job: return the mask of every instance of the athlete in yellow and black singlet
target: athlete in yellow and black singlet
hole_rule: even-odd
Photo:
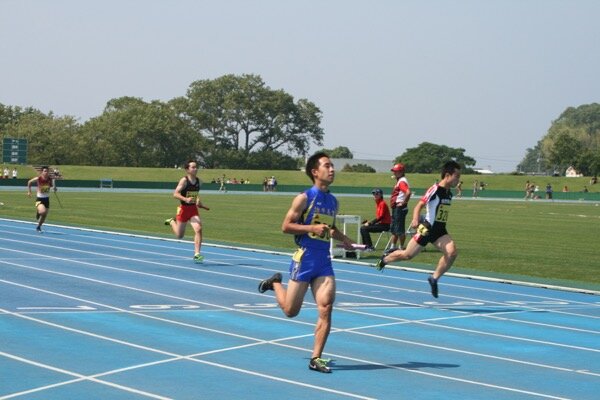
[[[185,165],[186,175],[180,179],[173,193],[173,197],[180,201],[175,218],[169,218],[165,221],[165,225],[170,225],[177,238],[180,239],[184,237],[188,221],[194,230],[194,262],[202,264],[204,257],[200,254],[202,242],[202,223],[199,213],[198,208],[209,210],[200,200],[199,193],[201,182],[197,176],[198,168],[196,161],[190,160]]]

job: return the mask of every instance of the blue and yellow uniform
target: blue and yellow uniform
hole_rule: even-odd
[[[327,234],[321,237],[311,233],[309,234],[296,235],[295,240],[299,247],[294,255],[290,267],[290,279],[297,281],[310,282],[317,277],[326,276],[334,276],[330,251],[330,235],[328,230]],[[329,192],[324,192],[313,186],[304,192],[307,197],[307,207],[298,222],[305,225],[318,224],[327,224],[330,228],[335,226],[335,220],[338,209],[338,203],[336,198]]]

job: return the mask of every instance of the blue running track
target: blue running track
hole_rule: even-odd
[[[34,224],[0,219],[0,399],[322,399],[561,399],[600,399],[600,297],[595,294],[448,276],[440,281],[440,299],[432,298],[424,273],[388,268],[383,274],[363,263],[334,261],[338,286],[332,331],[323,356],[332,359],[333,374],[320,374],[307,369],[312,347],[316,308],[309,293],[300,316],[288,320],[277,307],[272,292],[257,293],[258,281],[278,271],[286,275],[290,255],[248,249],[204,245],[205,264],[193,264],[191,242],[170,240],[48,225],[45,232],[37,235]]]

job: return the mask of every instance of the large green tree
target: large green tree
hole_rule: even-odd
[[[189,125],[178,113],[176,108],[172,105],[157,101],[146,102],[139,98],[125,97],[109,100],[101,116],[90,119],[83,127],[81,147],[89,150],[81,158],[80,163],[84,164],[159,167],[165,167],[183,164],[188,159],[196,159],[203,140],[195,135]]]
[[[281,90],[273,90],[266,86],[261,77],[256,75],[226,75],[213,80],[201,80],[193,82],[188,89],[186,97],[174,100],[186,119],[199,136],[209,139],[208,146],[205,150],[206,162],[209,168],[217,157],[223,162],[223,157],[240,157],[247,160],[251,152],[273,151],[279,154],[305,155],[312,144],[322,145],[324,132],[320,126],[322,115],[318,107],[306,99],[294,100],[293,96]]]
[[[594,175],[600,173],[600,104],[594,103],[575,108],[570,106],[553,122],[546,135],[541,141],[541,152],[547,168],[563,171],[570,166],[575,167],[578,171],[587,175]]]
[[[470,166],[474,166],[476,162],[473,158],[465,155],[465,149],[459,148],[453,148],[443,145],[438,145],[427,142],[423,142],[416,147],[407,149],[403,154],[395,159],[396,164],[400,162],[405,164],[406,172],[419,173],[437,173],[445,161],[454,160],[460,164],[463,169],[463,173],[473,172]]]
[[[353,154],[348,147],[343,146],[339,146],[332,149],[323,149],[322,151],[326,152],[330,157],[335,158],[342,158],[353,159]]]
[[[1,103],[0,104],[0,135],[5,135],[7,129],[17,124],[22,116],[34,114],[43,115],[42,112],[31,107],[24,108],[17,106],[7,106]]]
[[[548,172],[547,169],[546,164],[543,159],[541,148],[541,141],[539,141],[534,148],[528,148],[525,156],[521,162],[517,166],[517,171],[521,173],[528,173],[535,172],[540,173],[544,172],[544,173]]]
[[[33,164],[48,164],[52,165],[61,164],[72,164],[77,158],[77,147],[73,145],[76,141],[80,126],[74,117],[68,116],[57,117],[50,113],[47,115],[39,111],[30,109],[30,111],[19,115],[17,119],[13,121],[4,127],[4,136],[9,137],[27,139],[28,145],[28,163]]]
[[[163,167],[179,164],[190,158],[197,159],[206,167],[254,168],[269,169],[278,168],[297,169],[298,158],[304,157],[313,144],[322,145],[324,133],[320,126],[322,116],[318,106],[305,99],[296,100],[283,90],[274,90],[265,85],[261,77],[256,75],[226,75],[213,80],[202,80],[191,83],[186,96],[173,99],[166,103],[159,101],[147,102],[139,98],[125,97],[109,100],[101,115],[90,119],[81,127],[73,117],[55,117],[52,113],[46,115],[36,110],[0,105],[0,136],[11,135],[30,139],[30,146],[39,161],[43,156],[50,163],[69,163],[102,165]]]

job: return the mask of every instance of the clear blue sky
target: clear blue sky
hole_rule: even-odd
[[[268,86],[314,102],[322,111],[326,147],[348,146],[357,158],[390,160],[425,141],[461,148],[477,160],[477,166],[501,172],[514,170],[525,154],[546,133],[551,124],[567,107],[600,102],[600,0],[437,0],[363,0],[211,0],[0,0],[0,103],[15,106],[32,106],[46,112],[77,117],[81,123],[101,113],[107,101],[124,95],[164,101],[184,95],[191,81],[216,78],[225,74],[259,74]]]

